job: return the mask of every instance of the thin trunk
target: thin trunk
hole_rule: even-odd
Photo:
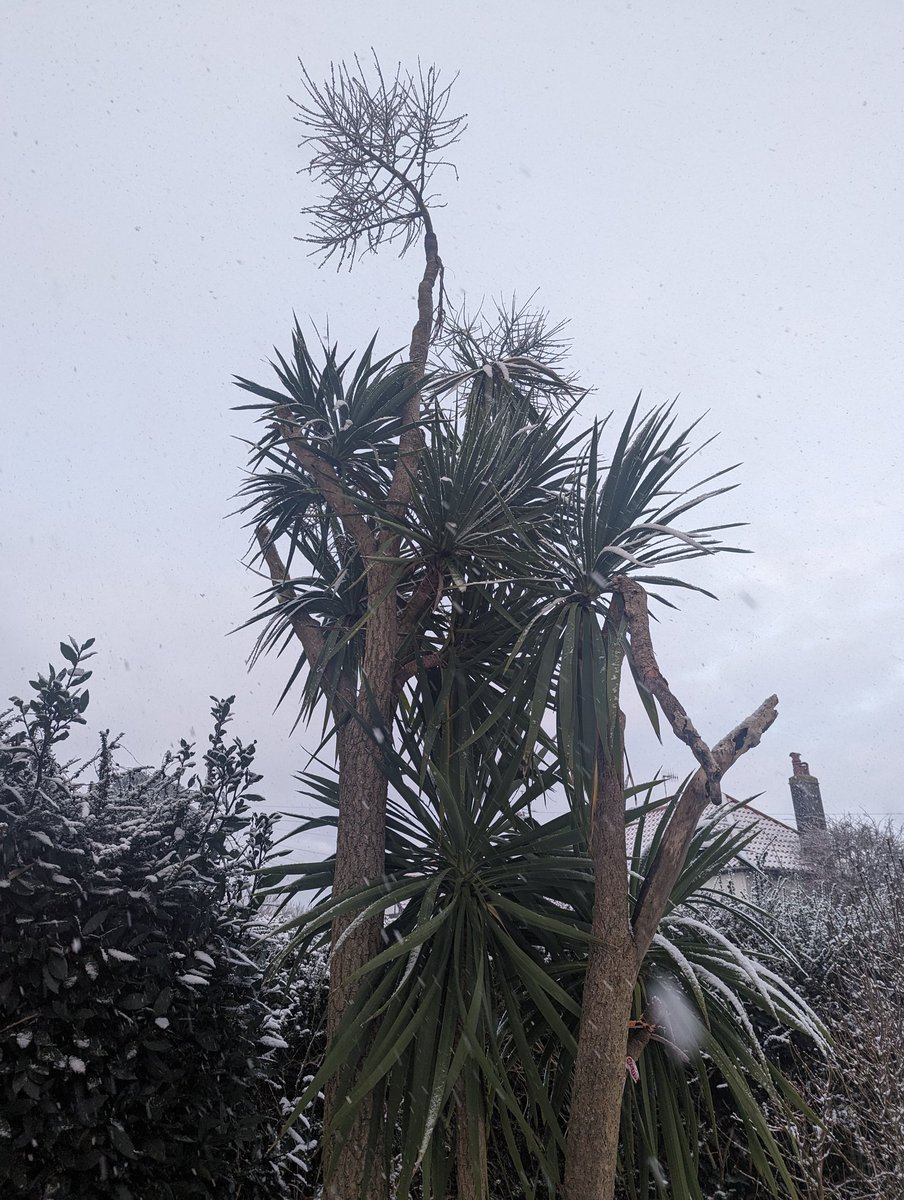
[[[627,1033],[636,973],[634,943],[629,923],[624,835],[624,787],[618,748],[598,756],[601,790],[593,821],[591,848],[595,877],[595,893],[592,926],[594,941],[590,951],[582,1001],[582,1011],[567,1136],[564,1190],[565,1200],[609,1200],[613,1199],[618,1156],[621,1103],[625,1084]]]
[[[592,954],[585,983],[580,1043],[572,1091],[571,1113],[568,1128],[564,1190],[565,1200],[613,1200],[618,1157],[621,1107],[626,1075],[626,1032],[631,1010],[632,988],[627,988],[622,978],[624,959],[616,945],[602,946]]]
[[[385,863],[385,820],[388,784],[382,761],[382,746],[391,735],[393,716],[393,684],[397,627],[394,593],[373,611],[367,630],[365,675],[370,686],[359,694],[356,717],[348,718],[338,734],[339,782],[339,808],[334,895],[340,895],[382,875]],[[328,1200],[381,1200],[388,1195],[388,1182],[382,1164],[382,1138],[377,1141],[373,1163],[368,1165],[366,1154],[373,1110],[369,1102],[363,1106],[343,1145],[338,1148],[335,1167],[326,1183]],[[379,953],[382,922],[378,916],[356,928],[330,955],[330,988],[327,1019],[328,1037],[333,1038],[356,989],[351,980],[357,970]],[[334,1081],[326,1088],[325,1117],[328,1126],[344,1100]],[[372,566],[368,582],[371,596],[385,590],[385,566]],[[335,920],[331,933],[333,947],[352,921],[353,915]],[[325,1162],[333,1151],[327,1144]]]
[[[467,1105],[463,1080],[459,1079],[455,1092],[456,1096],[456,1169],[457,1183],[456,1200],[487,1200],[489,1193],[485,1115],[481,1112],[470,1112]]]

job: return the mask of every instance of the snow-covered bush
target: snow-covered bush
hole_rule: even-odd
[[[277,951],[277,969],[269,971],[267,1033],[262,1040],[273,1047],[270,1054],[283,1085],[279,1100],[280,1114],[289,1123],[281,1149],[280,1167],[284,1181],[292,1181],[292,1195],[307,1200],[317,1192],[321,1160],[323,1110],[323,1092],[302,1108],[297,1108],[298,1100],[314,1076],[322,1061],[326,1046],[326,1012],[328,993],[327,955],[316,951],[299,958],[294,955],[283,961],[279,956],[286,946],[286,938],[276,935],[271,941],[271,951]]]
[[[809,872],[803,877],[767,887],[758,898],[770,932],[790,955],[779,967],[825,1022],[833,1042],[828,1058],[816,1058],[785,1035],[773,1035],[767,1043],[817,1117],[815,1122],[786,1111],[775,1112],[775,1130],[797,1144],[797,1187],[802,1200],[873,1200],[880,1196],[904,1196],[904,955],[904,836],[894,828],[846,818],[808,840]]]
[[[254,875],[271,843],[270,818],[252,815],[254,745],[225,737],[232,699],[214,702],[214,729],[199,773],[194,770],[193,749],[184,741],[157,771],[120,769],[106,734],[95,759],[81,766],[60,761],[58,751],[74,723],[84,723],[89,643],[61,645],[67,665],[33,681],[34,698],[18,701],[0,722],[0,1193],[38,1199],[73,1197],[149,1200],[211,1196],[274,1197],[299,1195],[311,1157],[309,1141],[279,1137],[281,1123],[300,1089],[306,1051],[293,1032],[306,1006],[316,1014],[324,984],[317,973],[265,978],[266,955]]]

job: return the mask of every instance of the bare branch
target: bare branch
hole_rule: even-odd
[[[716,805],[721,802],[720,778],[722,773],[709,747],[703,740],[683,707],[671,691],[657,664],[650,634],[646,592],[641,585],[625,576],[616,576],[612,583],[613,603],[621,602],[630,635],[628,654],[641,683],[658,701],[676,736],[688,745],[705,774],[707,799]]]
[[[422,578],[413,592],[399,616],[399,632],[401,644],[413,634],[424,617],[438,607],[442,598],[444,589],[444,579],[441,571],[434,565]]]
[[[526,397],[536,408],[562,411],[586,391],[578,385],[576,374],[562,370],[570,349],[570,341],[563,335],[567,322],[551,324],[547,311],[532,306],[533,295],[525,303],[495,301],[495,315],[487,315],[480,306],[472,315],[463,307],[452,315],[438,339],[437,358],[441,373],[441,391],[472,379],[474,387],[484,390],[495,386],[486,373],[486,367]]]
[[[328,82],[318,86],[302,65],[306,100],[293,102],[306,133],[301,144],[313,148],[309,172],[326,187],[322,202],[308,207],[316,231],[308,238],[325,261],[334,255],[351,266],[362,244],[367,252],[401,237],[403,254],[424,232],[425,267],[417,295],[418,314],[411,338],[410,357],[414,384],[423,380],[430,341],[435,330],[433,292],[443,270],[430,212],[440,202],[428,190],[437,168],[448,165],[443,156],[465,130],[464,116],[446,116],[452,83],[441,87],[436,67],[404,74],[399,66],[393,78],[387,79],[374,55],[371,78],[356,57],[353,67],[333,64]],[[424,437],[419,422],[422,397],[419,390],[411,397],[402,418],[407,428],[400,440],[398,458],[387,496],[388,512],[397,516],[405,510],[414,488]],[[399,539],[387,534],[380,550],[391,557]]]
[[[298,597],[296,590],[289,581],[286,568],[272,539],[271,530],[264,524],[260,524],[255,531],[261,554],[267,566],[279,603],[286,606],[294,603]],[[294,632],[300,643],[310,668],[316,669],[321,660],[325,645],[323,629],[315,619],[293,607],[288,615]],[[354,706],[354,689],[349,681],[343,681],[337,691],[345,706]]]
[[[374,534],[367,522],[357,510],[352,500],[344,489],[332,465],[319,456],[303,436],[288,407],[283,405],[274,408],[274,415],[284,442],[292,454],[314,481],[327,503],[335,513],[364,560],[378,552]]]
[[[273,541],[271,532],[267,525],[261,524],[255,530],[256,538],[263,558],[266,564],[280,604],[287,605],[298,599],[297,592],[288,579],[286,567]],[[293,612],[290,616],[293,629],[302,645],[306,658],[312,663],[318,660],[323,650],[324,638],[322,629],[317,621],[306,615]]]
[[[396,689],[400,690],[408,680],[414,677],[420,669],[429,670],[442,665],[444,656],[442,652],[434,652],[423,656],[420,660],[412,660],[404,664],[397,672],[394,680]]]
[[[706,772],[700,767],[687,785],[666,828],[657,852],[642,884],[635,908],[633,925],[638,969],[649,947],[666,907],[670,893],[683,867],[692,836],[699,820],[708,803]],[[719,741],[711,752],[721,776],[745,753],[756,746],[777,717],[778,698],[774,694],[760,705],[754,713]]]
[[[393,78],[386,79],[375,56],[372,79],[356,57],[353,70],[346,64],[333,64],[328,82],[318,86],[302,65],[305,100],[292,102],[306,133],[300,145],[314,149],[307,171],[325,187],[324,199],[304,210],[312,217],[315,233],[305,238],[325,260],[335,256],[351,265],[363,244],[364,252],[373,252],[382,243],[402,239],[402,253],[414,243],[421,229],[432,233],[429,210],[440,206],[438,197],[427,192],[437,168],[448,165],[443,156],[465,129],[465,117],[446,115],[452,83],[440,87],[438,70],[432,66],[413,75],[397,68]]]

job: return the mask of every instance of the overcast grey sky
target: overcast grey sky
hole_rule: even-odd
[[[18,693],[65,635],[98,638],[90,727],[122,729],[136,758],[151,762],[180,735],[206,737],[208,694],[237,693],[237,732],[259,738],[266,790],[277,807],[293,804],[292,773],[306,762],[290,707],[271,713],[289,665],[272,661],[248,676],[249,631],[225,636],[251,613],[256,582],[240,565],[247,535],[229,512],[253,429],[229,376],[264,377],[272,344],[287,345],[293,309],[353,350],[379,328],[386,351],[407,345],[419,264],[384,253],[349,274],[317,269],[295,237],[307,231],[300,210],[313,196],[287,94],[299,94],[298,55],[317,79],[333,60],[376,49],[384,63],[427,61],[459,76],[453,106],[470,115],[437,229],[452,297],[536,296],[555,318],[570,318],[574,366],[595,391],[587,409],[623,417],[639,388],[652,405],[680,393],[680,414],[721,435],[702,465],[742,462],[739,489],[713,506],[712,518],[749,520],[739,540],[756,553],[687,567],[721,602],[691,596],[656,629],[661,666],[703,732],[715,740],[774,690],[780,695],[780,722],[730,776],[733,793],[764,792],[763,808],[788,816],[789,751],[800,751],[820,778],[828,810],[903,815],[901,735],[904,718],[901,329],[904,306],[901,187],[904,14],[898,1],[652,3],[360,3],[5,0],[2,45],[2,169],[0,339],[4,384],[0,503],[0,688]],[[691,765],[682,746],[655,747],[637,723],[636,767],[684,772]]]

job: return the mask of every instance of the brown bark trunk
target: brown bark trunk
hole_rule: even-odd
[[[385,820],[388,785],[382,762],[384,743],[392,736],[393,712],[393,684],[396,655],[397,625],[393,592],[372,612],[368,622],[364,672],[369,688],[363,688],[357,702],[357,717],[348,717],[338,732],[339,781],[339,814],[333,895],[339,896],[383,875],[385,859]],[[379,916],[357,928],[331,955],[328,1033],[332,1037],[349,1002],[348,979],[379,950],[381,923]],[[369,579],[371,595],[386,590],[385,567],[373,567]],[[349,916],[335,921],[332,931],[333,946],[353,918]]]
[[[363,546],[364,534],[353,526],[352,532],[367,563],[368,611],[362,687],[356,700],[357,717],[348,718],[338,734],[339,786],[339,815],[333,895],[337,897],[367,881],[381,878],[385,867],[385,819],[388,787],[382,764],[382,747],[392,737],[397,695],[395,683],[399,645],[399,612],[392,559],[399,554],[399,535],[377,534],[372,550]],[[366,1103],[349,1135],[336,1152],[334,1169],[327,1180],[326,1193],[329,1200],[382,1200],[388,1195],[388,1181],[379,1156],[382,1138],[377,1138],[377,1161],[370,1167],[365,1159],[373,1109]],[[382,921],[379,916],[359,927],[331,954],[327,1026],[332,1039],[355,992],[352,976],[379,951]],[[420,413],[421,393],[413,395],[403,418],[411,427],[400,438],[398,463],[385,500],[390,511],[403,513],[415,488],[424,434],[415,424]],[[410,357],[418,381],[424,376],[433,315],[433,289],[441,266],[429,216],[425,211],[425,271],[418,290],[418,318],[413,330]],[[325,1118],[328,1126],[342,1100],[334,1083],[326,1089]],[[330,933],[333,947],[354,917],[348,916],[336,921]],[[381,554],[383,562],[368,556]]]
[[[613,1200],[618,1157],[621,1107],[626,1075],[626,1031],[631,1009],[632,987],[627,987],[623,978],[624,958],[613,944],[599,948],[591,957],[585,987],[578,1058],[576,1064],[567,1141],[564,1192],[565,1200]]]
[[[482,1113],[472,1113],[468,1111],[461,1079],[456,1088],[456,1169],[457,1183],[456,1200],[486,1200],[489,1195],[486,1132],[486,1123]]]
[[[591,833],[591,850],[596,879],[592,929],[594,940],[588,960],[567,1137],[564,1188],[565,1200],[613,1200],[618,1155],[621,1103],[625,1080],[627,1033],[636,973],[634,943],[629,924],[624,829],[624,789],[619,750],[613,748],[598,756],[601,790]]]
[[[357,721],[351,718],[339,734],[340,780],[340,816],[337,843],[336,894],[346,891],[383,872],[386,784],[372,740]],[[371,1103],[365,1103],[343,1146],[338,1148],[335,1168],[328,1178],[325,1195],[331,1200],[382,1200],[388,1193],[378,1145],[377,1157],[369,1166],[366,1155],[372,1112]],[[330,956],[330,989],[327,1018],[328,1036],[332,1039],[354,994],[354,986],[349,982],[355,971],[379,952],[381,923],[377,918],[355,929]],[[335,1080],[326,1086],[325,1115],[327,1124],[335,1117],[343,1099]],[[351,918],[335,921],[332,930],[333,946],[350,922]],[[333,1149],[327,1142],[323,1162],[327,1162]],[[341,876],[338,870],[340,862],[344,869]]]
[[[369,688],[362,688],[357,705],[358,718],[349,717],[338,733],[339,785],[339,815],[333,895],[338,896],[383,875],[385,864],[385,820],[388,786],[382,763],[382,746],[391,735],[393,719],[393,686],[397,638],[396,598],[392,590],[387,596],[387,567],[376,563],[369,571],[369,595],[384,597],[368,620],[364,672]],[[388,1195],[388,1182],[382,1160],[381,1138],[377,1138],[374,1161],[368,1163],[366,1154],[373,1111],[369,1102],[362,1105],[359,1116],[336,1155],[335,1167],[327,1181],[326,1194],[329,1200],[382,1200]],[[378,916],[357,927],[330,955],[330,988],[327,1017],[328,1037],[333,1038],[356,991],[353,974],[379,952],[382,919]],[[335,1081],[326,1088],[325,1117],[328,1126],[343,1101]],[[354,918],[348,915],[335,921],[330,935],[333,947]],[[325,1162],[332,1152],[327,1144]]]
[[[595,939],[589,956],[567,1140],[564,1191],[565,1200],[613,1200],[618,1159],[621,1102],[626,1079],[627,1024],[630,1017],[634,983],[683,864],[693,831],[711,796],[708,786],[712,772],[701,766],[685,790],[663,836],[660,846],[640,891],[632,923],[628,921],[625,865],[623,781],[618,768],[619,755],[611,748],[599,766],[603,788],[590,841],[596,885],[592,929]],[[738,757],[757,745],[776,717],[777,697],[772,696],[714,747],[710,756],[720,779]],[[641,1051],[646,1039],[638,1035],[631,1050]]]

